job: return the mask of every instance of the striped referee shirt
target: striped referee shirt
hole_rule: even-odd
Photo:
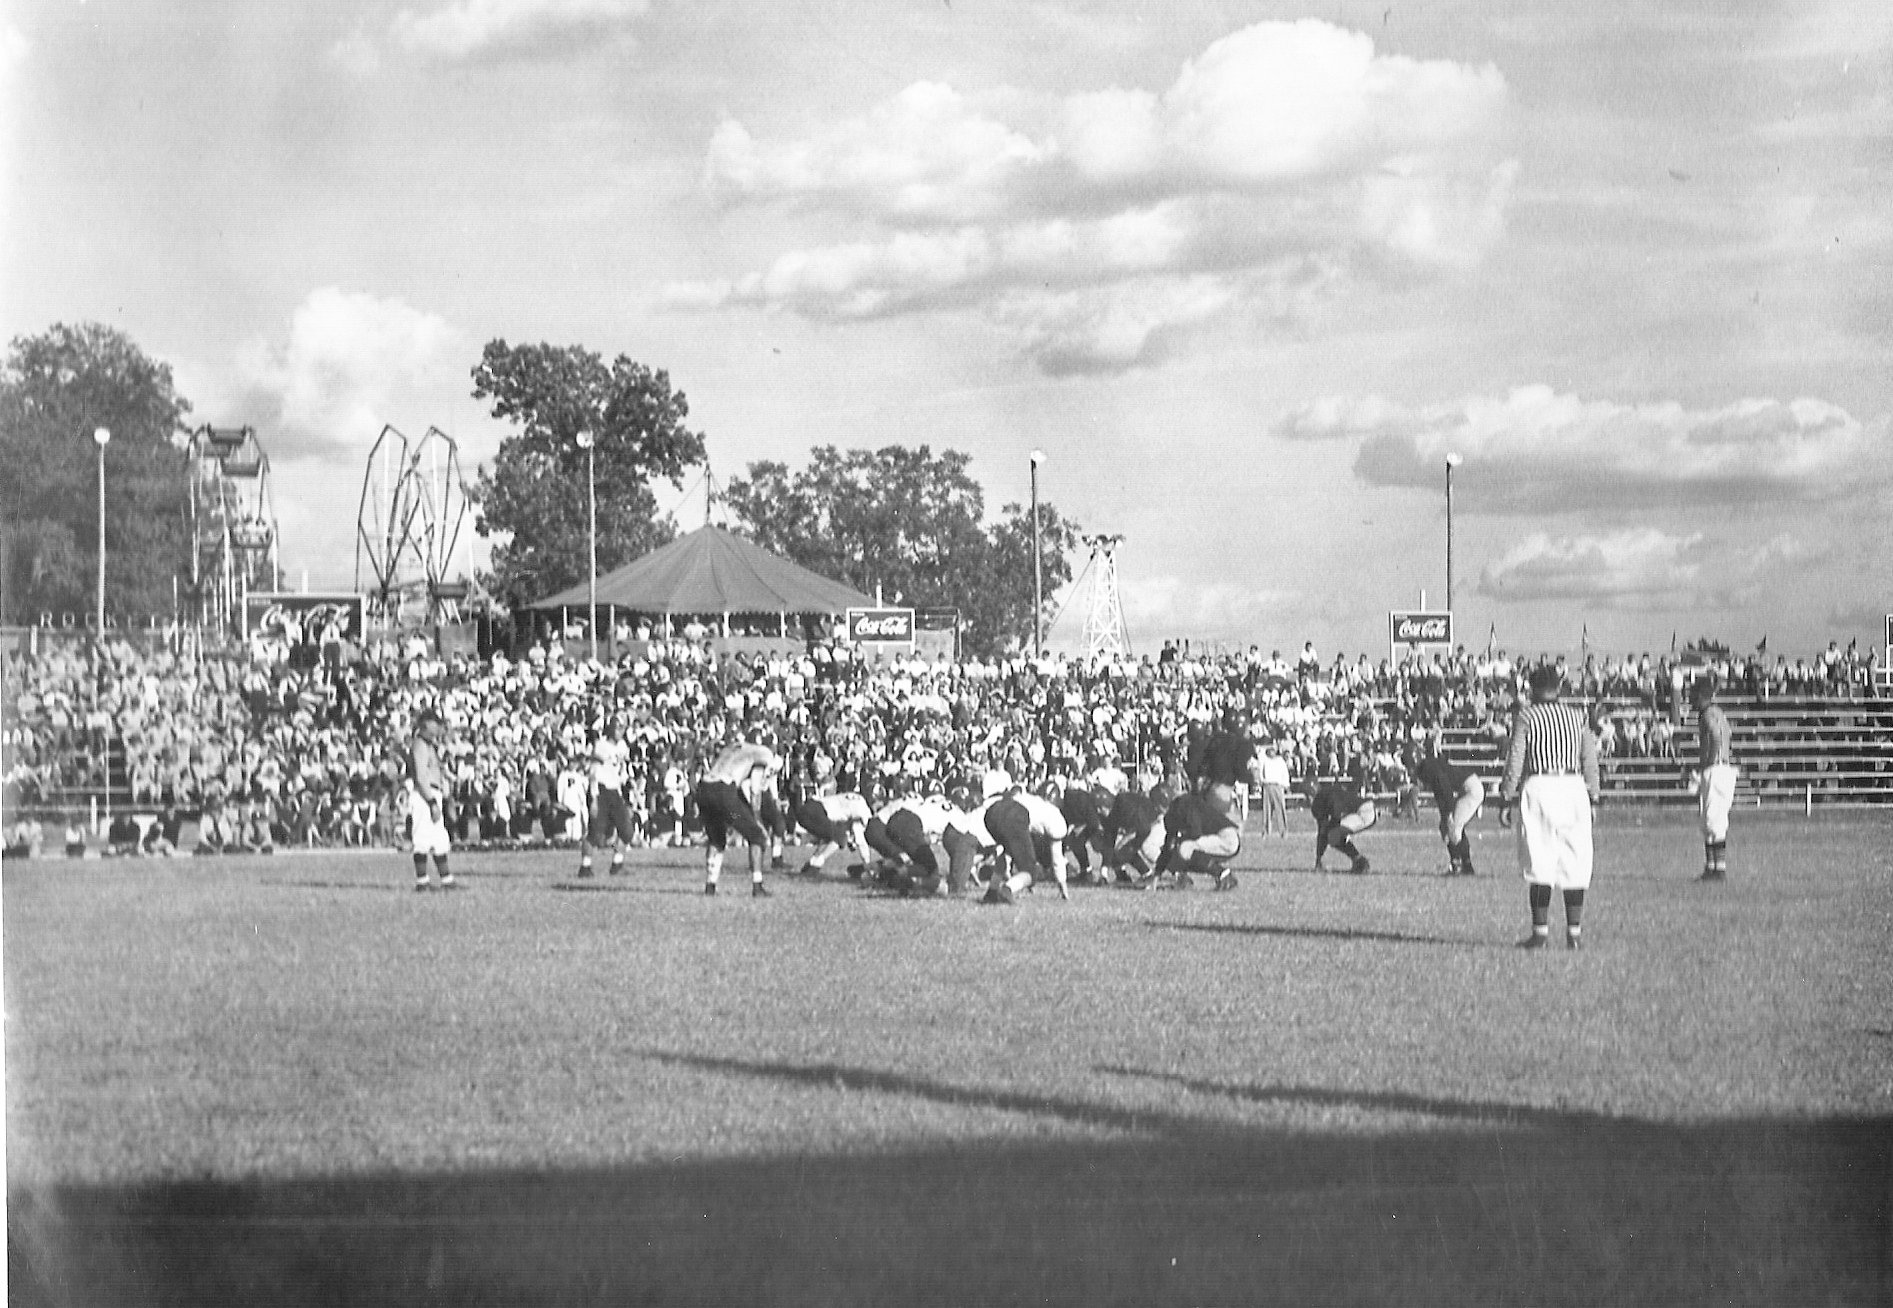
[[[1532,775],[1583,774],[1587,790],[1594,800],[1600,792],[1597,742],[1581,709],[1558,702],[1533,703],[1520,714],[1514,728],[1502,788],[1504,799],[1514,800],[1523,781]]]

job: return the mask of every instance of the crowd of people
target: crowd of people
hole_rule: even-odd
[[[1345,779],[1368,794],[1409,791],[1422,742],[1441,727],[1505,741],[1532,667],[1552,662],[1575,697],[1588,703],[1603,754],[1669,755],[1687,676],[1708,671],[1738,696],[1870,695],[1874,651],[1835,645],[1812,659],[1737,657],[1712,647],[1674,656],[1516,660],[1495,649],[1390,660],[1249,649],[1208,655],[1174,643],[1145,658],[1095,665],[1056,656],[932,663],[907,655],[866,661],[846,643],[823,641],[777,652],[718,655],[709,640],[654,641],[599,663],[570,656],[560,641],[533,646],[521,656],[440,655],[422,635],[307,658],[272,640],[212,650],[188,641],[51,644],[4,660],[7,811],[23,819],[110,791],[122,813],[107,848],[153,852],[180,845],[188,822],[198,850],[268,850],[280,845],[396,845],[406,829],[406,746],[424,709],[443,716],[449,824],[461,842],[577,841],[588,809],[589,766],[601,737],[626,744],[626,794],[642,841],[683,844],[696,832],[695,783],[725,740],[761,740],[781,755],[785,805],[822,792],[860,793],[872,803],[1000,770],[1033,788],[1109,766],[1156,779],[1177,779],[1193,745],[1215,731],[1240,731],[1285,764],[1292,787],[1310,794],[1321,779]]]

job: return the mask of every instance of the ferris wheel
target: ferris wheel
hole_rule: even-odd
[[[461,553],[468,497],[455,440],[434,426],[414,441],[391,425],[385,425],[369,453],[358,514],[356,589],[366,591],[373,620],[398,627],[416,621],[459,621],[459,605],[468,595],[467,581],[449,579],[457,557]]]
[[[187,447],[190,469],[190,495],[187,508],[192,545],[191,592],[197,623],[227,630],[240,621],[243,597],[253,590],[274,591],[280,588],[279,538],[271,490],[270,464],[253,427],[216,427],[207,424],[191,431]]]

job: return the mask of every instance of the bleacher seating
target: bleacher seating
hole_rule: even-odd
[[[1741,773],[1737,799],[1758,804],[1893,803],[1893,701],[1790,698],[1755,701],[1723,701],[1734,730],[1734,751]],[[1682,782],[1698,748],[1693,715],[1686,715],[1676,734],[1671,757],[1612,755],[1603,759],[1603,787],[1607,798],[1648,803],[1694,803]],[[1495,786],[1503,772],[1504,758],[1488,737],[1470,730],[1447,730],[1444,750]]]

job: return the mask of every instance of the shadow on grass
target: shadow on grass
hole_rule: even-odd
[[[1147,921],[1145,926],[1154,931],[1172,931],[1294,938],[1323,939],[1385,943],[1434,945],[1467,948],[1490,947],[1488,942],[1448,938],[1421,934],[1346,928],[1284,926],[1250,923],[1199,923]]]
[[[680,886],[669,884],[638,883],[634,874],[615,878],[561,879],[548,881],[548,889],[556,892],[582,894],[605,893],[689,897],[703,897],[701,886]]]
[[[406,885],[382,882],[317,880],[305,879],[283,879],[269,881],[265,884],[282,888],[300,888],[387,893],[402,890],[412,893]]]
[[[1406,1304],[1875,1304],[1887,1301],[1893,1119],[1757,1119],[1707,1124],[1655,1123],[1541,1108],[1301,1086],[1224,1084],[1128,1067],[1104,1071],[1270,1107],[1427,1115],[1442,1127],[1259,1125],[919,1077],[837,1064],[802,1065],[650,1051],[645,1057],[714,1077],[925,1102],[971,1113],[1018,1114],[1078,1130],[995,1140],[972,1129],[947,1143],[838,1154],[712,1158],[577,1168],[470,1168],[463,1171],[9,1189],[9,1281],[13,1304],[537,1304],[541,1303],[1096,1304],[1391,1302]]]

